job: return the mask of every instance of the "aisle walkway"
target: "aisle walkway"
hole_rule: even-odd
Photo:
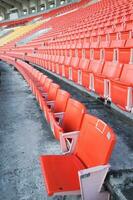
[[[44,190],[44,185],[39,164],[39,155],[43,153],[51,153],[60,152],[58,142],[53,138],[52,134],[48,128],[47,124],[44,119],[35,100],[27,86],[26,82],[23,79],[18,72],[14,71],[6,64],[0,63],[0,70],[2,74],[1,78],[0,89],[0,200],[46,200],[47,196]]]

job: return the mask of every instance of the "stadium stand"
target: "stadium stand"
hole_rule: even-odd
[[[88,113],[85,106],[80,102],[72,98],[70,93],[64,90],[49,77],[33,67],[34,65],[42,68],[47,71],[57,75],[80,86],[91,94],[95,94],[106,104],[114,105],[125,113],[127,112],[132,118],[133,108],[133,12],[133,0],[102,0],[90,5],[90,1],[83,0],[74,4],[59,8],[44,14],[39,14],[40,20],[33,23],[34,17],[15,22],[7,22],[8,27],[15,23],[20,27],[15,27],[13,31],[4,37],[0,38],[0,59],[14,66],[22,75],[30,87],[53,133],[55,139],[59,141],[62,151],[62,155],[42,155],[40,158],[41,166],[48,195],[54,195],[81,194],[82,199],[89,200],[107,200],[109,197],[109,193],[102,190],[103,185],[107,174],[110,167],[109,163],[116,140],[116,136],[112,129],[104,122],[99,118]],[[36,37],[31,40],[26,39],[33,35],[38,33],[38,37]],[[44,29],[48,30],[39,36],[39,31]],[[22,39],[26,43],[21,43]],[[1,23],[0,25],[6,25]]]

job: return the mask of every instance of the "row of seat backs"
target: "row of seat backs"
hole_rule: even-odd
[[[115,143],[116,141],[116,137],[112,129],[104,122],[96,117],[92,116],[93,115],[85,114],[86,110],[85,106],[81,103],[71,98],[69,93],[63,90],[59,89],[59,85],[51,82],[50,85],[48,94],[52,93],[52,91],[56,90],[55,110],[60,110],[60,105],[62,105],[63,104],[65,112],[64,115],[62,127],[66,132],[69,131],[69,132],[73,131],[80,130],[78,140],[74,154],[84,163],[85,167],[90,167],[99,165],[103,165],[108,163]],[[47,78],[44,74],[45,78],[45,81],[44,86],[47,81],[49,82],[49,78]],[[39,72],[35,71],[34,72],[35,78],[38,79],[35,74]],[[66,108],[65,110],[64,99],[66,99]],[[40,78],[41,79],[43,78],[43,74]]]
[[[112,61],[119,62],[123,64],[127,64],[133,62],[133,52],[132,48],[109,48],[105,49],[99,48],[101,49],[98,48],[94,49],[85,49],[77,50],[77,49],[73,51],[71,50],[55,51],[32,54],[28,54],[26,57],[30,56],[35,58],[38,59],[42,59],[45,61],[51,61],[53,62],[67,65],[68,62],[68,65],[73,65],[73,66],[77,65],[81,58],[82,59],[87,59],[92,60],[97,59],[95,60]],[[14,56],[15,58],[15,54],[11,56]],[[18,56],[19,58],[19,55]]]
[[[127,83],[133,84],[133,78],[132,80],[133,72],[133,64],[124,64],[124,65],[118,62],[114,62],[108,61],[104,62],[99,60],[91,60],[91,61],[87,59],[80,59],[77,57],[73,57],[73,60],[70,61],[70,59],[66,59],[63,61],[68,60],[65,62],[69,65],[68,66],[76,67],[77,69],[86,70],[90,73],[94,73],[96,75],[101,75],[105,77],[106,78],[111,79],[115,79],[119,80],[124,83],[126,82]],[[127,59],[127,57],[124,57],[124,52],[122,52],[123,59]],[[127,52],[127,55],[129,55],[129,52]],[[68,63],[66,62],[71,61]]]

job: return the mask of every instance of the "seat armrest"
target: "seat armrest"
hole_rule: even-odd
[[[78,172],[79,178],[80,183],[81,193],[82,198],[86,200],[86,199],[89,200],[95,199],[100,200],[98,199],[102,200],[100,192],[108,171],[110,167],[110,165],[108,164],[106,165],[101,165],[94,167],[89,168],[82,170],[81,170]]]
[[[53,108],[54,106],[55,101],[48,101],[46,102],[49,108]]]
[[[77,140],[79,136],[79,131],[75,131],[71,132],[60,134],[60,142],[61,150],[63,154],[72,154],[74,151],[76,146]],[[70,143],[69,139],[73,139],[72,140]]]
[[[61,112],[59,113],[54,113],[54,117],[56,118],[63,119],[64,113],[65,112]]]
[[[41,93],[42,97],[47,97],[49,95],[47,93],[43,92]]]
[[[47,101],[47,105],[53,105],[55,102],[56,101]]]

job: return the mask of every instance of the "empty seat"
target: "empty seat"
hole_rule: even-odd
[[[101,72],[101,76],[100,74],[95,74],[94,77],[94,89],[96,93],[103,97],[104,95],[104,82],[105,78],[107,80],[119,78],[122,70],[122,67],[123,65],[117,62],[112,62],[108,61],[106,62],[105,62],[102,73]]]
[[[51,117],[52,116],[56,114],[54,113],[60,113],[65,112],[65,111],[67,104],[69,97],[70,99],[70,94],[66,91],[59,89],[58,89],[56,97],[54,101],[53,102],[49,101],[51,102],[47,102],[47,104],[45,108],[45,116],[48,122],[49,122],[49,121]]]
[[[69,68],[69,79],[74,81],[77,82],[78,77],[78,73],[77,72],[79,68],[79,61],[80,61],[79,57],[72,57],[71,64],[71,66]]]
[[[114,103],[121,108],[128,111],[132,111],[131,110],[133,106],[133,64],[125,64],[122,71],[121,75],[119,79],[113,80],[111,82],[111,99],[113,103]]]
[[[112,40],[112,41],[110,45],[111,48],[123,48],[125,46],[126,40]]]
[[[66,76],[64,77],[69,78],[69,69],[71,61],[71,57],[69,56],[65,56],[64,65],[62,67],[62,76]]]
[[[44,98],[47,96],[49,89],[51,83],[53,82],[52,79],[46,78],[45,81],[44,85],[41,87],[35,89],[37,89],[36,94],[36,96],[40,103],[40,104],[42,107],[41,100],[39,100],[41,97],[42,101],[44,96]]]
[[[101,73],[103,66],[103,62],[100,60],[92,60],[91,59],[90,64],[88,68],[88,70],[83,70],[82,73],[82,85],[88,89],[88,90],[92,89],[91,82],[92,81],[91,78],[94,74],[98,74]]]
[[[96,199],[103,193],[100,193],[101,189],[103,183],[109,168],[108,162],[109,162],[115,142],[116,142],[116,137],[111,128],[105,123],[99,119],[91,115],[85,114],[83,120],[80,130],[77,134],[77,141],[75,138],[75,144],[74,152],[71,152],[65,155],[43,155],[40,157],[42,172],[46,184],[46,188],[49,195],[58,195],[73,194],[77,194],[81,193],[82,198],[89,200]],[[74,134],[66,134],[61,137],[66,138],[71,138]]]
[[[51,83],[48,91],[47,95],[46,95],[42,97],[41,98],[39,102],[40,103],[40,107],[44,110],[45,113],[45,108],[47,104],[46,101],[50,102],[48,101],[54,101],[56,97],[57,93],[57,92],[60,87],[59,85],[55,83]]]
[[[86,110],[85,106],[81,103],[73,99],[69,99],[67,104],[66,109],[64,113],[58,113],[55,115],[51,116],[50,121],[52,131],[56,138],[57,139],[59,140],[60,136],[60,134],[66,133],[67,132],[76,131],[80,129],[80,126],[84,115],[86,111]]]

